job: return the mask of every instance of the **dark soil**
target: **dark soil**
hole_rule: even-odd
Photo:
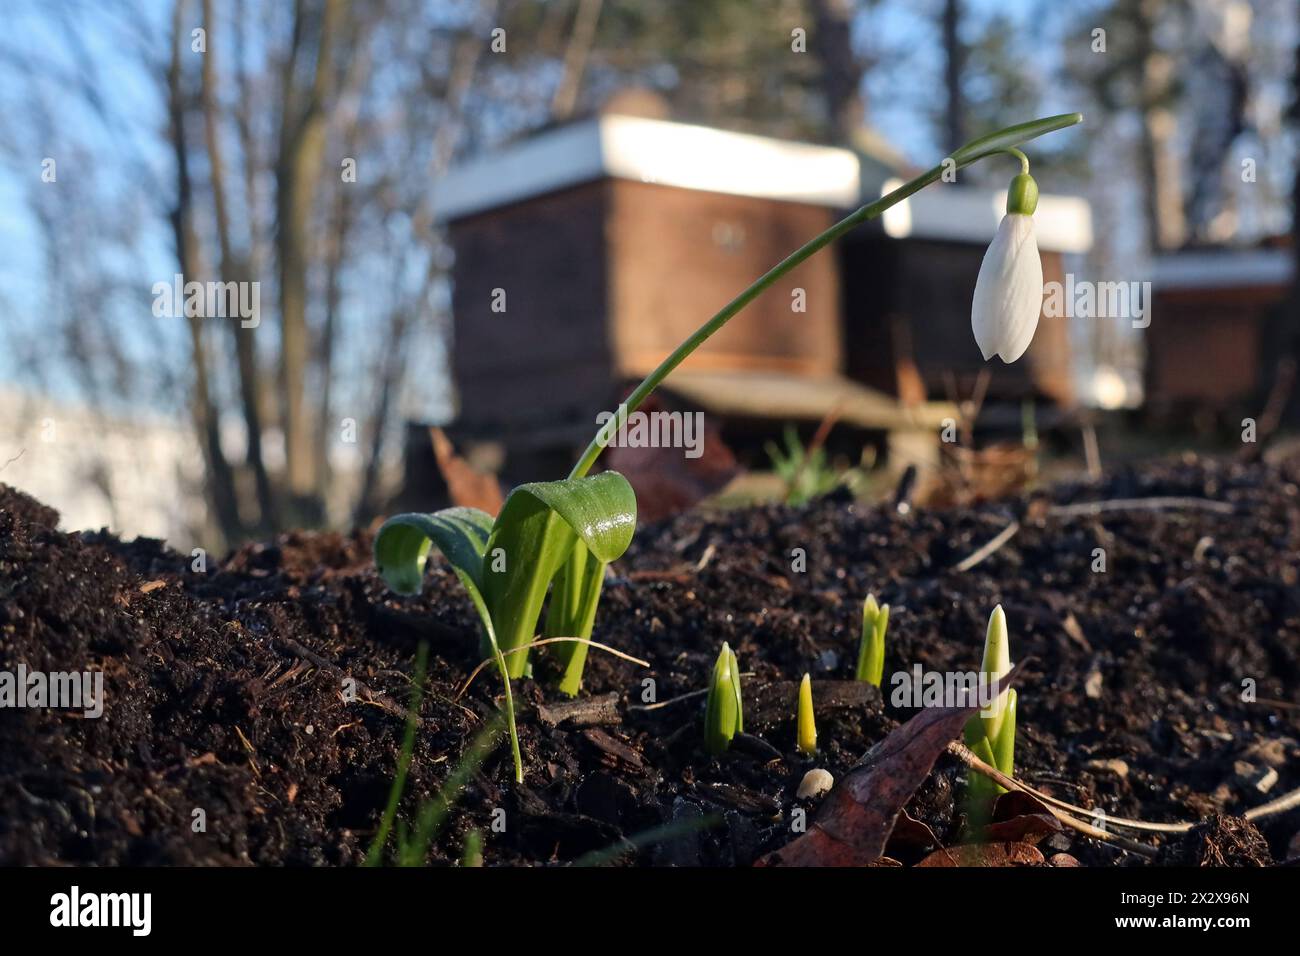
[[[1191,459],[962,511],[898,513],[832,496],[803,507],[692,514],[644,529],[608,584],[594,637],[651,663],[649,670],[592,650],[584,696],[617,695],[583,727],[537,706],[559,703],[546,683],[516,682],[527,784],[514,786],[508,747],[499,745],[465,787],[429,855],[432,863],[458,860],[468,830],[483,829],[488,865],[563,862],[675,822],[675,837],[626,852],[623,863],[743,865],[790,840],[795,791],[806,769],[824,766],[840,780],[868,749],[913,712],[839,682],[851,677],[862,598],[870,591],[892,606],[885,675],[912,668],[968,671],[978,665],[986,619],[995,602],[1006,606],[1020,676],[1017,770],[1029,783],[1075,804],[1153,821],[1206,821],[1193,834],[1165,839],[1159,862],[1205,865],[1265,863],[1290,857],[1300,817],[1295,810],[1248,825],[1239,814],[1300,785],[1300,712],[1293,694],[1300,672],[1300,464],[1238,465]],[[372,570],[369,535],[295,534],[241,550],[202,574],[160,542],[54,531],[57,515],[28,497],[0,485],[0,670],[104,670],[107,703],[100,720],[70,710],[0,709],[0,864],[353,864],[361,862],[381,815],[397,762],[417,642],[430,641],[430,665],[415,755],[400,814],[407,821],[432,797],[496,709],[501,685],[489,668],[460,700],[456,693],[478,661],[475,617],[450,570],[436,562],[418,599],[394,598]],[[700,751],[701,697],[643,710],[651,684],[658,704],[701,688],[723,640],[735,649],[746,678],[746,730],[756,737],[717,761]],[[946,844],[958,838],[964,771],[945,755],[908,808]],[[1115,511],[1096,517],[1054,517],[1048,504],[1161,495],[1194,496],[1232,504],[1231,515],[1198,509]],[[811,761],[793,751],[793,680],[813,674],[821,754]],[[1040,845],[1045,856],[1068,854],[1086,865],[1138,865],[1140,857],[1059,833]],[[970,572],[953,568],[1015,518],[1023,525],[1015,538]],[[792,571],[792,550],[806,552],[806,572]],[[1095,548],[1105,548],[1106,572],[1092,571]]]

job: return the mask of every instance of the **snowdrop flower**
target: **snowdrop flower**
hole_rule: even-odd
[[[1035,237],[1032,216],[1037,204],[1038,190],[1035,181],[1026,171],[1014,178],[1008,192],[1007,211],[982,261],[972,302],[972,326],[975,338],[986,361],[996,354],[1008,365],[1021,357],[1031,342],[1038,323],[1042,306],[1043,280],[1041,261]]]

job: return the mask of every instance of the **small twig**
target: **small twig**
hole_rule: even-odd
[[[1098,812],[1077,806],[1050,796],[989,766],[962,744],[954,742],[947,749],[969,766],[991,777],[1006,788],[1022,790],[1053,808],[1094,818]],[[1155,833],[1180,834],[1190,832],[1198,823],[1160,823],[1130,819],[1106,814],[1105,821],[1109,824],[1126,829]],[[1286,812],[1300,805],[1300,787],[1273,800],[1246,811],[1242,816],[1249,821],[1254,821]]]
[[[274,640],[290,652],[314,665],[339,680],[347,678],[351,676],[329,661],[292,639],[277,635]],[[406,720],[408,711],[387,695],[373,690],[359,679],[352,677],[358,690],[368,697],[370,702],[392,716]],[[416,717],[417,721],[423,722],[423,718]]]
[[[1048,811],[1062,824],[1094,839],[1115,845],[1148,858],[1155,858],[1158,854],[1158,849],[1096,827],[1074,817],[1045,800],[1037,792],[986,763],[962,744],[954,741],[947,746],[948,752],[954,755],[969,768],[986,776],[1008,789],[1025,792],[1043,801]],[[1107,817],[1107,823],[1115,823],[1114,819]],[[1087,811],[1082,811],[1085,816],[1090,815]]]
[[[954,570],[961,572],[968,571],[984,561],[1008,542],[1019,532],[1020,524],[1014,519],[1011,523],[983,546],[955,566]]]
[[[702,572],[712,560],[716,553],[716,548],[713,543],[709,543],[706,547],[701,557],[694,567],[696,573]]]
[[[1082,434],[1084,446],[1087,471],[1090,478],[1094,480],[1101,479],[1102,469],[1097,433],[1093,423],[1089,421],[1082,426]]]
[[[667,700],[646,705],[629,705],[626,710],[633,711],[652,711],[693,698],[706,695],[710,692],[707,688],[686,693]],[[741,677],[754,677],[757,672],[745,672],[740,674]]]
[[[1270,698],[1257,698],[1255,702],[1262,705],[1275,708],[1290,710],[1300,710],[1300,703],[1297,703]]]
[[[1150,497],[1133,499],[1115,499],[1066,505],[1053,505],[1048,510],[1048,514],[1053,517],[1071,517],[1086,516],[1104,512],[1177,509],[1196,509],[1228,514],[1236,513],[1232,504],[1209,499],[1190,497]]]
[[[1243,816],[1248,820],[1253,822],[1266,817],[1276,815],[1290,810],[1300,805],[1300,787],[1269,802],[1248,810]]]
[[[572,637],[551,637],[536,640],[512,649],[501,651],[503,657],[526,651],[531,648],[559,642],[579,643],[602,650],[616,657],[647,668],[651,666],[649,662],[627,654],[607,645],[584,638]],[[455,700],[459,700],[467,691],[480,672],[497,658],[493,657],[481,661],[471,673],[456,695]]]
[[[911,509],[912,499],[916,489],[918,470],[915,464],[908,464],[904,470],[896,487],[892,504],[895,511],[899,514],[907,514]]]
[[[1294,357],[1288,356],[1283,358],[1277,363],[1274,381],[1263,410],[1257,420],[1255,439],[1254,443],[1244,443],[1238,459],[1250,463],[1262,457],[1265,446],[1277,429],[1296,382],[1297,364]]]

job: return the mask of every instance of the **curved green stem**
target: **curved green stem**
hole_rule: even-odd
[[[1028,174],[1030,167],[1029,159],[1025,153],[1017,148],[1012,147],[1001,150],[1001,152],[1014,157],[1020,161],[1022,174]]]
[[[1073,125],[1083,120],[1081,113],[1069,113],[1045,118],[1007,128],[969,142],[939,164],[882,197],[861,207],[802,246],[764,274],[726,305],[663,360],[633,391],[591,441],[571,471],[570,478],[577,478],[586,475],[612,436],[626,423],[627,415],[636,410],[663,380],[702,344],[759,295],[804,261],[857,226],[879,216],[887,209],[940,179],[947,168],[962,168],[990,155],[1007,151],[1022,143],[1041,135]]]
[[[503,653],[500,648],[491,616],[477,587],[466,587],[467,590],[484,626],[488,641],[503,682],[504,692],[504,706],[512,752],[516,782],[522,784],[523,780],[522,759],[516,724],[516,718],[509,669]]]
[[[522,784],[523,780],[522,761],[516,725],[516,721],[511,684],[508,671],[508,667],[502,652],[494,640],[492,644],[499,671],[503,681],[505,697],[505,709],[514,766],[516,783]]]

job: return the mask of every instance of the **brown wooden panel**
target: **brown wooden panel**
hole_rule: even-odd
[[[1251,397],[1259,387],[1263,328],[1271,303],[1267,297],[1241,296],[1230,290],[1206,290],[1194,295],[1158,292],[1153,303],[1151,325],[1146,331],[1147,357],[1147,400],[1153,403],[1188,401],[1221,404]]]
[[[832,211],[822,207],[680,189],[628,181],[612,183],[613,202],[608,225],[615,360],[620,370],[636,374],[658,361],[728,301],[787,254],[832,224]],[[699,351],[700,362],[735,367],[794,367],[814,373],[838,371],[841,361],[838,280],[832,256],[822,255],[807,261],[762,295]],[[792,289],[806,290],[806,313],[792,311]]]
[[[453,366],[460,404],[459,422],[466,425],[553,421],[592,418],[608,399],[612,383],[606,330],[607,296],[604,232],[608,183],[600,181],[557,192],[457,221],[449,229],[456,257],[453,298],[454,333]],[[492,311],[494,289],[505,290],[505,312]]]

